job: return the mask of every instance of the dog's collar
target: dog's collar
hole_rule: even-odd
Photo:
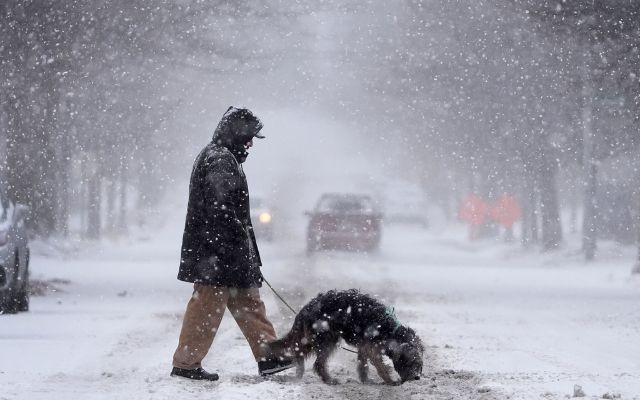
[[[387,307],[385,310],[385,314],[389,316],[394,320],[395,326],[392,332],[393,333],[394,333],[402,326],[395,313],[395,308],[393,307]]]

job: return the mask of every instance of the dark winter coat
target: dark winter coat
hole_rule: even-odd
[[[237,152],[244,152],[242,145],[256,135],[263,125],[249,112],[251,118],[239,117],[240,110],[230,107],[215,131],[212,142],[203,149],[195,160],[191,176],[187,214],[183,238],[178,279],[189,282],[195,282],[219,286],[243,288],[260,287],[262,282],[261,261],[250,218],[249,192],[246,178],[239,161],[243,161],[246,154],[233,155]],[[252,129],[240,129],[236,126],[238,121]]]

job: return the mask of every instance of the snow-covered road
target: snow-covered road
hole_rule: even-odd
[[[341,351],[329,362],[330,371],[345,384],[336,387],[323,385],[311,371],[299,382],[290,371],[268,379],[260,378],[246,342],[232,320],[226,317],[204,366],[221,374],[220,382],[202,383],[169,377],[171,356],[175,347],[184,308],[190,294],[190,285],[175,280],[180,234],[178,223],[157,231],[153,236],[128,242],[96,245],[69,258],[50,254],[43,245],[33,245],[32,278],[48,282],[59,291],[32,298],[31,312],[0,316],[0,399],[182,399],[211,397],[221,399],[310,399],[314,398],[465,399],[560,399],[573,394],[574,385],[580,385],[589,397],[620,394],[624,399],[640,398],[640,279],[628,276],[633,250],[604,245],[598,262],[584,266],[578,254],[563,252],[545,256],[498,243],[468,243],[462,228],[437,232],[395,225],[386,229],[381,252],[370,256],[335,252],[320,253],[310,258],[304,256],[302,239],[291,238],[262,245],[265,277],[297,308],[323,289],[357,287],[394,306],[401,321],[415,329],[427,345],[425,379],[398,387],[357,383],[354,354]],[[264,287],[263,292],[268,311],[281,335],[291,324],[292,314]]]

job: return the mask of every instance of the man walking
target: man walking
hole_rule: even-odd
[[[241,165],[246,159],[254,138],[265,138],[259,133],[263,125],[249,109],[229,107],[216,128],[211,142],[205,146],[195,160],[191,176],[187,214],[182,246],[178,280],[194,283],[194,290],[185,313],[178,346],[174,354],[171,376],[178,376],[199,380],[217,380],[219,375],[203,370],[201,363],[211,346],[226,308],[230,311],[245,337],[257,362],[260,375],[268,375],[291,367],[290,363],[274,358],[267,358],[265,344],[276,339],[274,328],[266,316],[265,307],[260,297],[258,288],[262,286],[261,261],[250,218],[248,185]]]

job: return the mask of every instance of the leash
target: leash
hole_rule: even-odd
[[[263,280],[277,297],[292,313],[296,315],[298,314],[284,299],[263,276]],[[357,354],[358,352],[347,348],[343,346],[340,346],[342,349],[353,353]]]
[[[281,300],[283,304],[285,304],[288,308],[290,310],[295,314],[299,313],[295,311],[280,295],[272,286],[263,276],[263,280],[269,287],[276,296]]]

